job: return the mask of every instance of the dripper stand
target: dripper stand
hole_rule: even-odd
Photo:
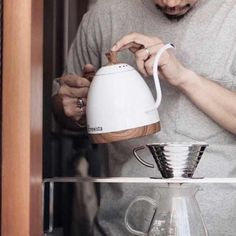
[[[185,184],[183,183],[188,179],[192,179],[195,171],[201,159],[207,145],[206,143],[154,143],[146,145],[151,153],[161,174],[163,179],[172,179],[173,183],[166,181],[167,185],[161,185],[157,186],[157,191],[159,195],[158,203],[154,203],[155,199],[150,198],[146,196],[136,197],[129,206],[126,212],[125,223],[128,230],[135,235],[158,236],[156,235],[175,236],[183,235],[186,236],[208,236],[208,232],[202,217],[195,195],[199,189],[199,185]],[[155,210],[147,232],[143,232],[133,229],[129,222],[128,218],[130,209],[134,203],[140,202],[141,201],[145,201],[153,205]],[[137,153],[140,150],[146,147],[139,147],[134,149],[134,154],[138,161],[147,167],[154,168],[154,165],[143,160]]]

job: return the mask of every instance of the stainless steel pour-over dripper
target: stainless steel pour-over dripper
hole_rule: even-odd
[[[209,145],[205,143],[152,143],[146,145],[149,149],[152,155],[163,178],[191,178],[193,175],[206,147]],[[138,161],[147,167],[154,168],[154,165],[149,163],[145,161],[139,156],[137,152],[145,148],[144,146],[134,148],[133,152]]]

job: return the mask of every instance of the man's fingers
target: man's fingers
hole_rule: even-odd
[[[135,56],[141,60],[145,61],[146,60],[152,55],[152,52],[148,49],[140,49],[142,50],[138,50],[135,54]]]
[[[125,49],[129,49],[133,52],[137,52],[135,51],[139,50],[144,47],[144,46],[135,42],[131,42],[129,43],[124,45],[118,50],[120,51]]]
[[[60,85],[63,86],[65,84],[70,87],[77,88],[85,87],[89,87],[90,85],[90,81],[88,79],[75,75],[66,75],[62,77],[59,80]]]
[[[83,72],[86,73],[96,72],[96,70],[95,66],[94,66],[91,64],[86,64],[84,67],[84,68]]]
[[[80,103],[78,99],[82,99],[82,106],[86,107],[87,103],[87,98],[83,97],[79,97],[81,98],[72,98],[73,100],[73,102],[76,106],[81,108],[81,101]]]
[[[66,116],[74,120],[78,120],[84,115],[86,110],[86,106],[87,100],[84,98],[82,98],[85,105],[82,107],[80,107],[77,101],[78,99],[76,98],[64,97],[62,101],[63,103],[64,112]]]
[[[93,78],[94,77],[96,72],[96,68],[91,64],[86,64],[83,71],[83,76],[91,82]]]
[[[63,99],[63,105],[66,106],[72,106],[81,108],[80,104],[78,102],[78,98],[66,97]],[[87,99],[85,98],[79,98],[83,100],[84,107],[86,107],[87,101]]]
[[[116,43],[112,48],[111,50],[114,51],[118,51],[125,48],[129,48],[132,44],[133,43],[141,45],[145,47],[146,36],[136,33],[132,33],[130,34],[129,34],[125,36],[118,41]],[[128,47],[126,47],[127,45]]]
[[[161,42],[161,40],[157,38],[152,37],[148,37],[142,34],[136,33],[132,33],[125,36],[118,41],[116,43],[112,48],[111,50],[114,51],[118,51],[122,49],[127,48],[126,45],[129,46],[130,46],[130,43],[135,43],[140,45],[144,47],[147,47],[157,43]]]
[[[62,77],[59,79],[60,87],[58,93],[60,96],[62,100],[64,112],[66,116],[76,121],[78,121],[85,115],[86,109],[88,91],[90,84],[91,81],[95,74],[96,70],[94,66],[90,64],[86,64],[84,68],[82,78],[81,76],[73,75],[66,75]]]
[[[147,73],[145,69],[144,62],[143,60],[137,57],[136,58],[136,62],[138,69],[142,74],[142,75],[146,77],[147,75]]]
[[[163,46],[164,45],[160,43],[137,51],[135,54],[136,58],[136,62],[139,70],[144,76],[151,75],[153,74],[153,69],[154,59],[156,54]],[[159,61],[159,65],[160,67],[168,63],[169,57],[169,56],[168,52],[164,52]]]
[[[82,98],[87,97],[88,93],[88,89],[89,89],[88,87],[76,88],[70,87],[66,85],[65,85],[61,86],[61,87],[58,92],[60,96],[65,97],[77,98],[80,97]]]
[[[145,62],[145,69],[148,75],[153,75],[153,69],[154,59],[152,56],[150,59]],[[155,69],[158,70],[158,68]]]
[[[83,108],[75,107],[71,105],[72,106],[64,106],[64,112],[66,116],[72,119],[77,121],[81,119],[80,118],[85,114],[86,109],[84,106]]]
[[[164,45],[165,44],[159,43],[161,44],[156,44],[148,48],[148,50],[153,58],[157,53]],[[166,64],[167,62],[168,64],[169,58],[169,52],[168,50],[164,52],[163,53],[160,58],[159,63],[159,65],[160,67]]]

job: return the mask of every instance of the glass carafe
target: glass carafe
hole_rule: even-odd
[[[125,216],[125,223],[126,227],[133,235],[148,236],[207,236],[208,234],[197,202],[195,198],[195,195],[199,189],[199,187],[195,185],[181,184],[170,184],[167,186],[158,186],[158,191],[161,197],[157,201],[149,197],[145,196],[140,196],[135,198],[131,203],[126,211]],[[147,232],[142,232],[137,230],[132,227],[129,221],[132,216],[130,213],[130,210],[141,201],[145,201],[152,205],[154,212],[153,216],[150,222]]]

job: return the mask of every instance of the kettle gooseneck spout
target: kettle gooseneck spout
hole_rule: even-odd
[[[162,93],[161,91],[159,79],[158,72],[158,68],[157,70],[159,63],[160,58],[162,54],[162,53],[168,49],[173,48],[171,49],[175,48],[173,44],[166,44],[158,51],[155,57],[153,67],[153,76],[156,90],[157,94],[157,97],[155,102],[155,106],[146,111],[149,112],[153,110],[158,108],[161,102],[162,97]]]

